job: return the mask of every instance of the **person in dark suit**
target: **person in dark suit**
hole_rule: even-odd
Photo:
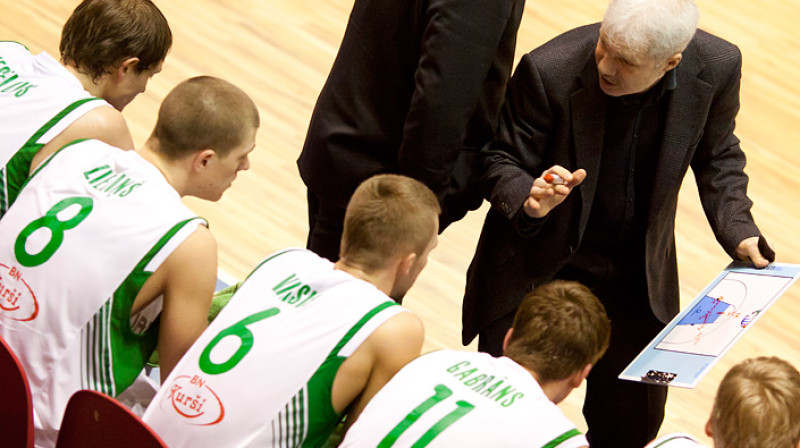
[[[315,107],[298,165],[302,179],[308,188],[309,230],[307,247],[330,260],[337,260],[344,213],[348,200],[358,184],[376,173],[403,174],[423,182],[436,194],[441,204],[440,231],[482,203],[482,197],[473,174],[477,151],[492,139],[513,63],[517,32],[523,13],[525,0],[356,0],[338,54]]]
[[[656,436],[664,416],[666,387],[619,380],[617,375],[680,309],[674,230],[678,193],[688,167],[692,168],[706,215],[719,243],[731,256],[764,268],[775,256],[754,222],[746,192],[745,157],[733,132],[738,107],[742,57],[736,46],[697,28],[698,12],[693,0],[611,0],[602,23],[570,30],[522,57],[509,86],[495,141],[483,152],[485,196],[492,202],[467,278],[463,309],[463,341],[466,345],[479,333],[479,349],[497,355],[520,298],[534,287],[554,278],[580,281],[590,287],[607,308],[612,324],[611,348],[589,375],[584,408],[591,447],[640,447]]]

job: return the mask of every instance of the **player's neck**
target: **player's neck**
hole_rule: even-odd
[[[368,272],[360,266],[345,259],[340,259],[334,264],[334,269],[340,270],[346,272],[354,277],[367,282],[373,285],[382,292],[388,296],[391,292],[395,277],[389,274],[388,270],[380,270]]]
[[[543,381],[537,373],[530,369],[525,368],[534,378],[542,389],[544,393],[553,403],[558,404],[562,401],[576,388],[580,386],[588,374],[591,364],[583,369],[577,371],[565,378],[557,380]]]
[[[185,184],[186,186],[185,178],[181,170],[163,156],[151,146],[151,140],[148,140],[143,147],[136,150],[137,154],[155,166],[164,177],[169,184],[182,196],[187,195]]]
[[[76,77],[81,84],[83,88],[93,96],[100,98],[102,99],[103,85],[95,80],[87,73],[82,73],[74,64],[61,61],[61,64],[71,73]]]
[[[534,377],[541,387],[543,392],[552,403],[558,404],[565,399],[572,389],[568,384],[568,380],[560,380],[541,382],[535,372],[529,371]]]

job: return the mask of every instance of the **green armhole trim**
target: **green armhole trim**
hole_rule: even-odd
[[[111,366],[113,372],[114,390],[115,394],[125,390],[136,378],[155,350],[158,338],[158,324],[160,317],[155,320],[144,334],[135,335],[130,325],[130,310],[134,300],[139,291],[153,273],[145,271],[145,267],[159,252],[175,234],[189,223],[197,221],[204,222],[203,218],[193,217],[179,222],[167,231],[139,262],[113,294],[111,331],[113,335],[119,335],[123,337],[111,337],[111,346],[112,360],[120,359],[115,354],[124,352],[125,365]]]
[[[565,441],[581,434],[577,429],[572,429],[557,437],[543,446],[542,448],[553,448],[559,445]]]
[[[338,355],[340,351],[369,320],[382,311],[392,306],[400,306],[392,301],[387,301],[375,307],[364,315],[342,338],[333,349],[326,359],[317,370],[307,384],[310,397],[326,397],[309,404],[309,419],[307,435],[302,445],[303,448],[321,446],[330,436],[343,419],[344,414],[338,414],[333,408],[330,394],[334,379],[341,365],[347,358]]]
[[[266,258],[259,263],[251,272],[241,283],[245,281],[256,271],[263,265],[268,262],[282,255],[292,252],[305,251],[305,249],[295,248],[290,248],[275,253]]]
[[[29,48],[24,44],[18,41],[12,40],[0,40],[0,43],[15,43],[20,45],[30,52]]]
[[[392,301],[387,301],[372,309],[359,320],[342,338],[330,353],[329,357],[339,357],[339,352],[365,324],[381,311],[393,306],[399,306],[398,304]]]
[[[695,441],[694,440],[688,437],[680,435],[677,436],[672,437],[668,437],[670,438],[664,440],[657,445],[656,445],[651,448],[657,448],[662,446],[670,442],[675,440],[682,439],[693,441]]]
[[[5,169],[7,178],[7,206],[9,207],[14,202],[20,191],[24,187],[27,182],[33,158],[43,145],[38,143],[39,139],[54,126],[65,117],[82,105],[88,102],[102,100],[101,98],[91,97],[78,100],[70,104],[63,109],[36,131],[14,155],[8,162]]]

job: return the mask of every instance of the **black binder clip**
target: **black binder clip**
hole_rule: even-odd
[[[646,374],[642,376],[642,381],[655,384],[668,385],[677,375],[676,373],[659,371],[653,370],[649,370]]]

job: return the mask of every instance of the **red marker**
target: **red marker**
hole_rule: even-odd
[[[543,176],[543,179],[547,182],[552,185],[565,185],[566,183],[563,178],[556,174],[554,174],[548,173]]]

